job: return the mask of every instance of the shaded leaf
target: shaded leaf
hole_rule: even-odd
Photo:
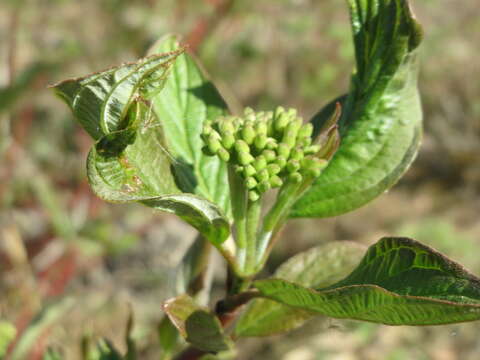
[[[163,91],[152,97],[154,109],[160,120],[166,135],[168,146],[176,160],[175,170],[179,181],[179,186],[182,191],[195,193],[217,204],[228,215],[230,211],[229,192],[226,164],[217,157],[205,156],[201,150],[203,143],[200,137],[204,121],[213,120],[228,113],[227,105],[213,84],[205,75],[193,58],[188,53],[182,53],[176,60],[171,69],[171,74],[166,81]],[[173,36],[167,36],[152,47],[151,52],[169,52],[177,50],[179,46],[177,38]]]
[[[348,275],[359,263],[364,253],[364,247],[352,242],[333,242],[322,246],[316,247],[294,256],[280,266],[275,273],[274,277],[294,282],[303,286],[316,288],[331,285]],[[251,302],[237,323],[235,333],[239,336],[265,336],[277,334],[289,331],[301,325],[307,320],[314,316],[312,312],[284,305],[278,302],[265,299],[256,299]]]
[[[421,140],[421,125],[422,117],[417,85],[417,48],[421,40],[421,30],[411,11],[407,0],[388,0],[384,1],[368,0],[362,1],[348,0],[350,6],[356,54],[356,71],[353,76],[348,96],[340,98],[326,106],[312,121],[317,132],[334,111],[334,102],[341,101],[343,110],[340,124],[341,145],[330,164],[313,185],[295,205],[291,215],[295,217],[328,217],[342,214],[362,206],[387,190],[401,177],[414,159]]]
[[[405,238],[385,238],[370,247],[359,266],[345,279],[331,286],[318,290],[311,289],[288,281],[277,279],[256,281],[255,286],[266,297],[294,307],[337,318],[348,318],[394,325],[433,325],[478,320],[480,316],[480,280],[461,266],[434,250],[416,241]]]
[[[201,350],[211,352],[217,352],[229,350],[232,346],[232,342],[224,333],[220,322],[218,318],[210,313],[208,309],[197,306],[191,297],[187,295],[183,295],[167,301],[164,305],[164,310],[181,335],[193,346]]]
[[[160,345],[162,353],[161,355],[161,359],[170,359],[178,344],[179,336],[179,332],[172,323],[168,316],[164,316],[161,321],[158,328],[158,333]]]
[[[183,257],[178,267],[176,275],[176,286],[177,294],[187,294],[195,298],[196,302],[202,305],[206,305],[208,302],[210,292],[211,276],[208,276],[208,269],[211,258],[211,244],[200,235],[193,242]]]

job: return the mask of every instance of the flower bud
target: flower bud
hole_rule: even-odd
[[[257,150],[261,151],[262,150],[266,147],[267,143],[267,139],[268,139],[266,134],[259,134],[255,137],[254,144]]]
[[[260,193],[264,193],[270,189],[271,187],[269,180],[265,180],[265,181],[260,182],[257,187],[257,188]]]
[[[253,166],[251,165],[247,165],[243,167],[243,174],[245,178],[252,177],[257,173],[257,172]]]
[[[298,172],[294,172],[289,175],[289,180],[294,183],[298,184],[298,183],[302,182],[303,178],[301,174]]]
[[[269,164],[267,167],[268,172],[270,176],[278,175],[277,174],[281,172],[281,167],[279,165],[272,163],[274,164]]]
[[[293,173],[298,171],[300,168],[300,162],[296,160],[291,160],[287,163],[286,168],[289,173]]]
[[[219,149],[217,154],[222,161],[227,162],[230,160],[230,153],[223,147]]]
[[[257,171],[256,177],[259,182],[268,181],[268,180],[270,177],[268,170],[266,168],[258,172]]]
[[[327,161],[323,159],[319,159],[312,157],[307,157],[309,158],[304,158],[301,165],[302,165],[302,172],[304,172],[307,176],[314,177],[318,177],[321,173],[321,171],[325,168],[328,163]]]
[[[283,157],[286,159],[288,159],[290,155],[290,148],[287,144],[283,143],[280,143],[278,146],[277,151],[278,155]]]
[[[230,149],[232,148],[236,140],[233,132],[225,132],[222,137],[221,142],[224,147],[229,150]]]
[[[241,134],[244,141],[249,145],[251,145],[252,144],[254,140],[256,135],[253,126],[250,124],[245,124],[243,128],[242,129]]]
[[[287,114],[288,113],[282,112],[274,118],[274,128],[277,132],[281,132],[288,124],[290,119],[289,118]]]
[[[270,150],[274,150],[278,148],[278,144],[276,140],[274,138],[268,137],[265,146],[266,149]]]
[[[266,168],[267,164],[267,162],[264,156],[262,155],[258,155],[260,156],[257,156],[253,164],[253,165],[257,171],[261,171],[262,169]]]
[[[283,184],[283,182],[279,176],[275,175],[276,176],[272,176],[269,181],[270,182],[270,186],[273,188],[281,187]]]
[[[236,141],[234,145],[235,149],[237,152],[238,153],[250,153],[250,149],[247,143],[244,141],[240,139],[241,140],[236,140]]]
[[[276,164],[282,169],[286,166],[287,162],[286,158],[282,156],[278,156],[275,161],[274,163]]]
[[[268,164],[269,163],[275,161],[276,157],[277,157],[275,152],[272,150],[264,150],[262,153],[262,157],[263,155],[266,160]]]
[[[320,145],[311,145],[305,148],[305,154],[308,155],[312,155],[318,153],[320,151],[321,147]]]
[[[293,160],[301,161],[304,157],[304,153],[301,147],[297,147],[293,149],[292,150],[290,155],[290,159]]]
[[[256,121],[256,115],[253,109],[249,107],[246,107],[244,111],[244,117],[247,121],[254,122]]]
[[[252,202],[258,201],[260,197],[260,195],[254,190],[250,190],[248,194],[249,200]]]
[[[254,161],[254,157],[249,153],[241,152],[243,153],[238,153],[238,159],[241,165],[245,165],[243,166],[250,164]]]
[[[247,189],[254,189],[257,185],[258,183],[256,179],[252,177],[249,177],[245,179],[245,185]]]
[[[267,136],[268,128],[267,122],[262,119],[258,119],[260,120],[256,123],[255,124],[255,129],[257,136],[260,135],[265,135],[265,137]]]
[[[215,154],[219,151],[218,150],[222,147],[220,140],[220,137],[217,132],[213,131],[212,131],[208,137],[207,145],[210,151],[211,152]]]
[[[311,138],[311,137],[313,133],[313,125],[310,123],[306,123],[308,124],[305,124],[299,129],[297,137],[300,139],[307,138]]]

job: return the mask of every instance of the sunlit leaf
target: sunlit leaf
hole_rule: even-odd
[[[206,76],[194,59],[188,53],[182,53],[176,60],[171,69],[171,74],[166,81],[162,92],[152,97],[154,109],[160,120],[165,132],[168,146],[176,160],[180,165],[175,168],[177,175],[180,179],[180,187],[182,191],[195,193],[217,204],[225,214],[229,213],[230,206],[226,164],[217,157],[205,156],[201,150],[203,143],[200,137],[203,125],[206,120],[213,120],[228,112],[227,105],[213,84]],[[167,36],[154,45],[150,51],[154,53],[170,52],[179,49],[179,42],[175,36]]]
[[[407,169],[415,157],[421,138],[421,128],[422,116],[417,86],[417,48],[421,40],[421,30],[411,11],[407,0],[388,0],[384,1],[368,0],[360,1],[348,0],[350,6],[356,54],[356,71],[353,76],[348,96],[339,98],[330,104],[312,119],[317,132],[333,112],[335,101],[341,101],[343,110],[340,124],[341,145],[331,162],[312,187],[295,205],[292,213],[293,217],[328,217],[342,214],[362,206],[375,198],[394,185]]]
[[[480,319],[480,279],[470,273],[460,265],[434,250],[416,241],[405,238],[384,238],[370,248],[357,268],[345,279],[329,287],[317,290],[279,279],[260,280],[255,282],[255,286],[266,297],[290,306],[337,318],[347,318],[382,323],[392,325],[434,325],[477,320]]]
[[[316,288],[330,285],[340,280],[350,273],[360,261],[364,252],[363,246],[350,242],[333,242],[322,246],[316,247],[296,255],[280,266],[275,273],[274,277],[294,282],[303,286]],[[312,312],[284,305],[278,302],[265,299],[257,299],[252,301],[237,323],[235,333],[240,336],[266,336],[286,332],[299,326],[316,314]]]
[[[182,193],[178,188],[179,181],[173,170],[180,165],[172,156],[166,144],[163,127],[149,103],[154,88],[156,94],[162,90],[173,62],[183,50],[181,49],[169,53],[150,56],[135,63],[125,64],[115,68],[79,79],[67,80],[55,86],[55,90],[69,105],[77,119],[97,142],[90,152],[87,162],[87,174],[93,190],[101,199],[113,202],[139,202],[159,210],[176,214],[201,232],[209,241],[218,246],[228,237],[229,231],[228,221],[214,203],[193,194]]]

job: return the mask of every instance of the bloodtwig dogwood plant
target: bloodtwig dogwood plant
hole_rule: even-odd
[[[334,100],[306,124],[296,110],[279,107],[271,111],[257,112],[248,108],[241,114],[232,115],[218,91],[174,37],[167,37],[156,43],[148,57],[82,78],[67,80],[55,85],[56,92],[70,107],[76,118],[95,141],[87,160],[88,178],[93,191],[102,199],[112,202],[138,202],[155,209],[175,214],[198,230],[200,235],[183,259],[179,279],[179,295],[164,304],[165,318],[160,327],[160,336],[165,358],[171,358],[186,345],[175,340],[180,334],[191,347],[177,355],[181,359],[235,357],[233,338],[270,335],[289,331],[316,314],[396,325],[432,325],[480,319],[480,280],[462,267],[429,247],[407,238],[384,238],[364,252],[360,246],[346,242],[334,242],[295,256],[280,267],[273,278],[257,280],[256,276],[264,266],[283,226],[293,217],[332,217],[351,211],[369,202],[387,190],[401,177],[415,157],[421,138],[421,111],[417,85],[417,50],[422,38],[421,28],[413,16],[407,0],[349,0],[356,56],[356,66],[348,93]],[[207,309],[208,289],[204,278],[212,245],[222,254],[228,266],[228,281],[225,298],[212,310]]]

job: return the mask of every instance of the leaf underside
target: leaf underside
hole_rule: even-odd
[[[341,145],[328,167],[299,201],[295,204],[291,216],[296,217],[327,217],[339,215],[363,206],[393,186],[404,173],[414,159],[421,141],[422,125],[422,115],[417,85],[417,48],[421,40],[421,29],[412,14],[407,0],[359,1],[349,0],[356,55],[356,73],[353,75],[349,94],[336,100],[342,104],[343,112],[340,122]],[[312,121],[317,132],[334,111],[334,101],[317,114]]]
[[[192,298],[187,295],[182,295],[166,302],[163,307],[165,312],[178,330],[182,337],[193,346],[201,350],[211,352],[217,352],[229,350],[232,346],[231,340],[223,333],[223,329],[219,320],[205,308],[197,306]]]
[[[179,163],[173,156],[166,140],[165,131],[166,126],[154,111],[153,99],[161,96],[163,89],[168,87],[172,77],[172,67],[183,52],[183,48],[142,59],[135,63],[126,64],[82,78],[68,80],[56,85],[55,89],[58,95],[67,102],[79,122],[96,141],[87,159],[87,173],[90,184],[97,196],[109,202],[139,202],[150,207],[177,215],[200,231],[211,242],[218,247],[230,234],[228,220],[216,205],[198,194],[181,192],[175,169],[179,167]]]
[[[294,256],[280,266],[273,276],[308,287],[323,287],[333,284],[348,275],[359,263],[364,253],[364,247],[352,242],[334,242],[313,248]],[[299,327],[316,314],[306,310],[295,308],[267,299],[257,299],[251,302],[236,324],[235,333],[239,336],[268,336],[283,333]]]
[[[384,238],[376,244],[370,247],[359,266],[345,279],[329,287],[317,290],[280,279],[273,279],[256,281],[254,285],[265,297],[290,306],[336,318],[347,318],[394,325],[435,325],[476,320],[480,319],[480,279],[470,273],[460,265],[454,262],[438,252],[414,240],[406,238]]]

